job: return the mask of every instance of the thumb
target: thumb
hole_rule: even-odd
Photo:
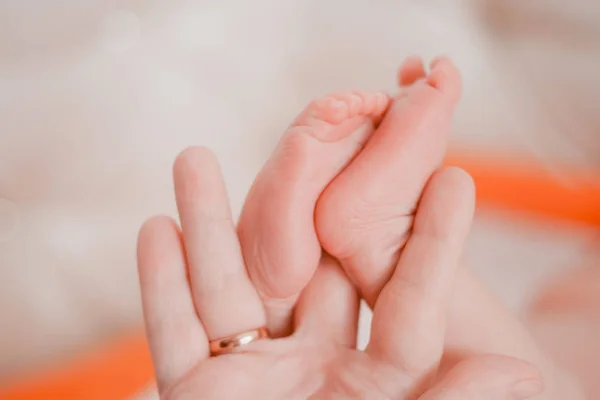
[[[534,366],[526,362],[510,357],[495,355],[483,355],[470,358],[458,364],[452,369],[430,390],[418,400],[522,400],[529,399],[543,392],[544,388],[543,382],[539,372]]]

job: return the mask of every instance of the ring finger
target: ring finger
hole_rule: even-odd
[[[218,340],[265,326],[265,315],[262,303],[247,274],[230,210],[228,198],[219,165],[214,155],[204,147],[186,149],[177,159],[174,166],[174,176],[176,200],[182,227],[189,270],[189,279],[192,293],[198,314],[210,341]]]

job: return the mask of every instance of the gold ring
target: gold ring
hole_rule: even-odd
[[[247,345],[258,340],[269,338],[268,330],[264,327],[256,329],[219,339],[210,341],[209,345],[211,356],[218,356],[232,352],[236,348]]]

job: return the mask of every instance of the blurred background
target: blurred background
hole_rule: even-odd
[[[175,214],[171,177],[171,162],[184,147],[201,144],[213,148],[223,164],[234,211],[238,212],[253,178],[290,120],[313,98],[335,90],[354,88],[394,90],[396,68],[407,55],[420,55],[427,60],[439,54],[451,55],[464,73],[464,97],[458,109],[451,144],[452,160],[472,167],[477,181],[492,187],[480,206],[465,258],[510,308],[522,313],[542,284],[569,269],[588,264],[599,220],[591,208],[600,180],[595,179],[600,160],[600,2],[593,0],[293,0],[284,2],[272,0],[0,0],[0,388],[57,370],[94,350],[139,330],[141,318],[135,261],[136,232],[144,219],[153,214]],[[548,191],[520,193],[524,206],[505,192],[497,197],[493,190],[495,179],[530,177],[542,178],[567,200],[544,198]],[[482,169],[480,160],[496,161]],[[365,341],[369,333],[363,329],[360,340]]]

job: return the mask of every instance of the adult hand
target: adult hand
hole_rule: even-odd
[[[255,332],[267,323],[263,305],[247,274],[218,164],[213,155],[203,147],[184,151],[174,165],[175,189],[182,230],[170,218],[156,217],[146,223],[140,233],[138,255],[144,314],[161,397],[167,399],[329,399],[333,398],[408,399],[421,395],[429,386],[423,376],[433,376],[442,354],[447,297],[451,291],[454,271],[470,224],[472,210],[459,207],[440,214],[438,204],[445,185],[456,183],[452,175],[443,175],[426,190],[416,216],[414,230],[394,274],[382,292],[375,307],[371,341],[365,352],[355,349],[359,297],[337,263],[324,256],[316,274],[302,293],[295,309],[293,335],[283,338],[242,341],[225,354],[213,346],[235,335]],[[496,356],[467,360],[443,376],[433,388],[422,396],[422,400],[474,399],[525,399],[543,389],[536,369],[518,360]]]

